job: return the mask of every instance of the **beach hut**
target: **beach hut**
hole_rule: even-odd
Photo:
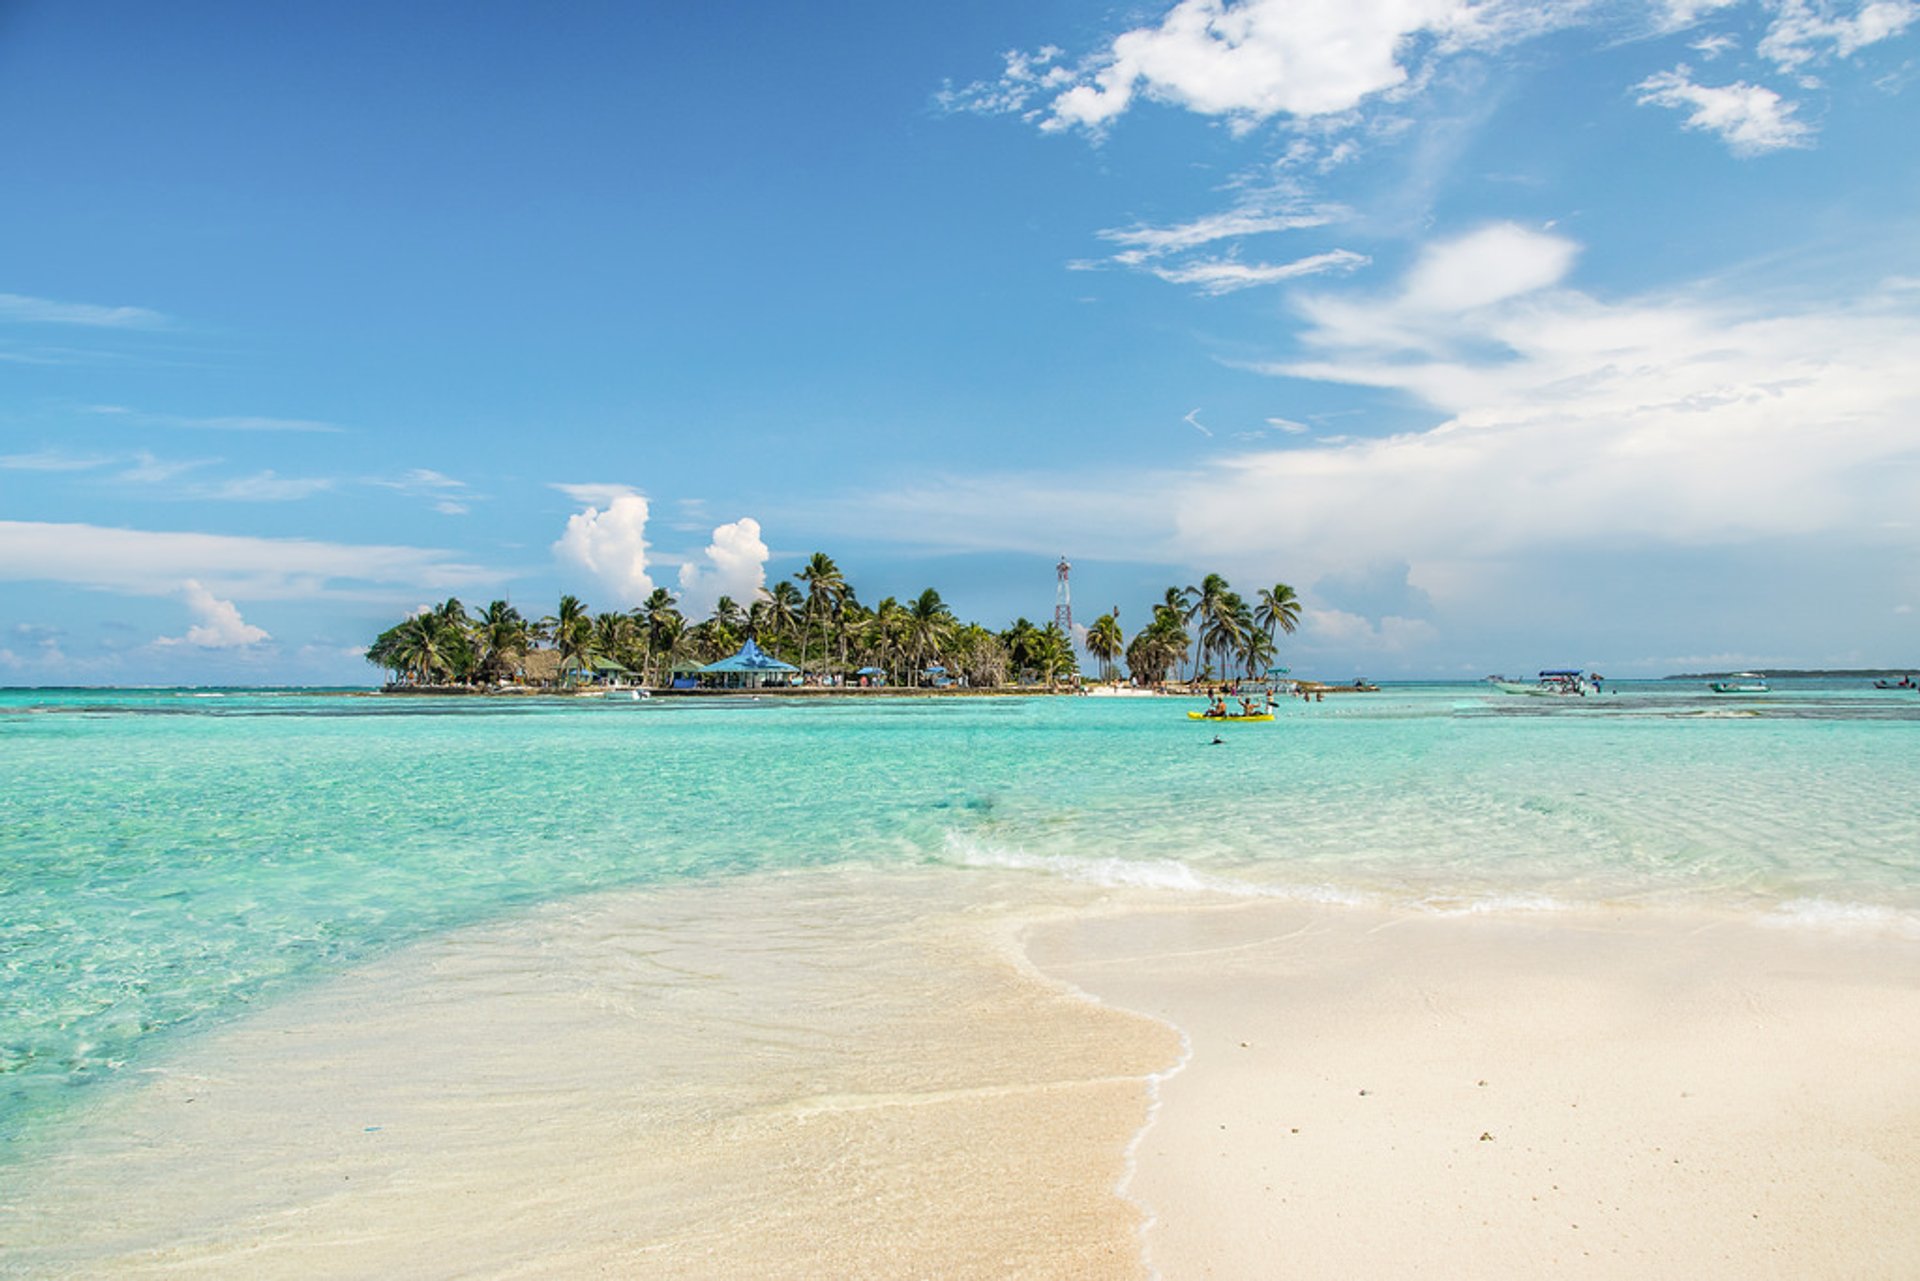
[[[532,649],[522,655],[518,673],[519,678],[528,686],[550,686],[558,683],[561,678],[561,657],[558,651],[550,649]]]
[[[582,681],[589,684],[618,686],[639,683],[632,679],[638,674],[613,659],[602,656],[588,657],[582,664],[570,665],[566,670],[568,679]]]
[[[702,688],[748,689],[790,685],[799,669],[763,652],[750,637],[737,653],[700,669],[699,682]]]

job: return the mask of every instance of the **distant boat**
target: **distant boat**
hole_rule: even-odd
[[[1275,719],[1272,713],[1258,713],[1250,715],[1235,714],[1222,716],[1196,711],[1187,712],[1189,719],[1198,721],[1223,722],[1270,722]]]
[[[1535,682],[1518,681],[1498,676],[1488,676],[1487,681],[1502,692],[1541,696],[1581,696],[1599,692],[1598,684],[1575,669],[1548,669],[1540,672]]]
[[[1709,688],[1712,692],[1724,694],[1749,693],[1765,693],[1770,692],[1768,684],[1760,673],[1748,672],[1735,673],[1727,680],[1709,682]]]
[[[1874,688],[1881,690],[1913,690],[1920,689],[1920,685],[1911,674],[1896,682],[1892,682],[1885,680],[1875,680]]]

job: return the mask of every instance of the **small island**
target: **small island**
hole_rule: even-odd
[[[1115,681],[1123,663],[1132,685],[1153,690],[1177,679],[1206,682],[1265,675],[1276,659],[1279,636],[1297,630],[1302,603],[1287,583],[1260,588],[1250,603],[1219,574],[1206,574],[1198,585],[1167,587],[1146,625],[1128,639],[1113,609],[1072,635],[1056,621],[1039,626],[1022,616],[1000,630],[959,618],[934,587],[904,602],[890,595],[867,607],[830,555],[816,552],[792,578],[776,581],[745,605],[723,594],[705,619],[688,618],[674,594],[660,587],[633,609],[596,611],[575,595],[563,595],[552,614],[531,619],[507,600],[494,600],[476,613],[455,597],[416,613],[382,632],[365,653],[368,662],[391,673],[386,693],[552,693],[623,689],[696,692],[702,689],[977,691],[1075,688],[1081,682],[1076,643],[1095,660],[1102,683]]]

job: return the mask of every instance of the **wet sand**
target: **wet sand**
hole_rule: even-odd
[[[1177,1058],[1177,1038],[1160,1023],[1095,1006],[1024,969],[1005,947],[1004,906],[970,899],[946,877],[799,874],[585,900],[415,946],[191,1043],[138,1087],[101,1101],[64,1150],[0,1177],[0,1275],[97,1277],[1140,1277],[1139,1212],[1115,1194],[1128,1144],[1146,1119],[1148,1074]]]

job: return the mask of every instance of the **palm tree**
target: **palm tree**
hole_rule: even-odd
[[[1088,652],[1100,663],[1102,682],[1112,679],[1114,662],[1120,655],[1124,647],[1124,638],[1118,622],[1118,611],[1117,607],[1110,613],[1099,616],[1087,630],[1085,643]]]
[[[502,679],[510,675],[514,665],[522,659],[531,642],[531,630],[529,624],[515,607],[503,600],[496,600],[489,603],[478,620],[475,630],[476,669],[484,679],[493,680]]]
[[[570,680],[569,671],[589,669],[593,659],[601,654],[592,618],[582,608],[569,622],[556,615],[555,646],[560,655],[563,678]]]
[[[610,659],[622,666],[634,669],[637,653],[640,649],[640,628],[630,614],[622,612],[605,612],[594,617],[593,624],[593,638],[595,651],[600,655]]]
[[[888,683],[894,683],[895,675],[907,666],[909,658],[909,621],[907,612],[895,598],[889,596],[881,600],[866,616],[858,628],[859,645],[866,662],[887,672]]]
[[[792,581],[781,579],[767,589],[766,610],[768,633],[768,640],[783,640],[798,630],[801,623],[801,611],[804,605],[802,594]]]
[[[906,609],[907,645],[915,667],[914,683],[918,683],[920,673],[941,657],[945,646],[950,643],[957,620],[936,589],[928,587]]]
[[[677,609],[674,596],[666,588],[657,588],[634,610],[644,629],[646,647],[650,661],[657,659],[664,665],[671,661],[671,654],[684,629],[684,620]],[[665,684],[663,671],[659,680],[650,683]]]
[[[393,630],[393,642],[387,653],[416,683],[429,684],[447,667],[443,647],[449,639],[445,625],[436,612],[428,611],[409,618]]]
[[[1241,652],[1247,635],[1256,631],[1252,623],[1252,615],[1238,593],[1227,591],[1219,596],[1211,616],[1203,620],[1200,635],[1202,652],[1208,656],[1208,665],[1211,670],[1217,658],[1219,675],[1225,676],[1229,667],[1228,658]]]
[[[1038,643],[1039,631],[1030,621],[1020,616],[1000,637],[1006,649],[1010,668],[1016,679],[1020,679],[1035,666],[1034,652]]]
[[[1051,623],[1039,631],[1032,653],[1036,673],[1046,681],[1050,690],[1056,687],[1058,682],[1076,674],[1077,664],[1072,641],[1057,623]]]
[[[1277,643],[1276,631],[1291,635],[1296,631],[1301,613],[1301,605],[1293,589],[1285,583],[1277,583],[1270,588],[1262,587],[1257,594],[1258,604],[1254,616],[1256,624],[1263,629],[1270,640]]]
[[[1126,663],[1135,677],[1148,684],[1160,684],[1187,653],[1190,638],[1183,624],[1185,609],[1185,599],[1175,600],[1175,593],[1169,592],[1169,602],[1155,607],[1152,621],[1129,642],[1125,655]]]
[[[1184,621],[1197,623],[1192,679],[1199,679],[1201,656],[1209,650],[1208,637],[1211,626],[1217,622],[1224,610],[1229,585],[1222,575],[1209,572],[1198,586],[1188,586],[1184,593],[1189,602]],[[1173,592],[1169,588],[1168,601],[1172,602]]]
[[[817,620],[821,625],[821,662],[824,667],[827,648],[827,626],[837,602],[847,589],[844,576],[832,559],[823,552],[815,552],[794,578],[807,587],[806,618],[809,628]],[[802,655],[804,668],[805,646],[803,638]]]

